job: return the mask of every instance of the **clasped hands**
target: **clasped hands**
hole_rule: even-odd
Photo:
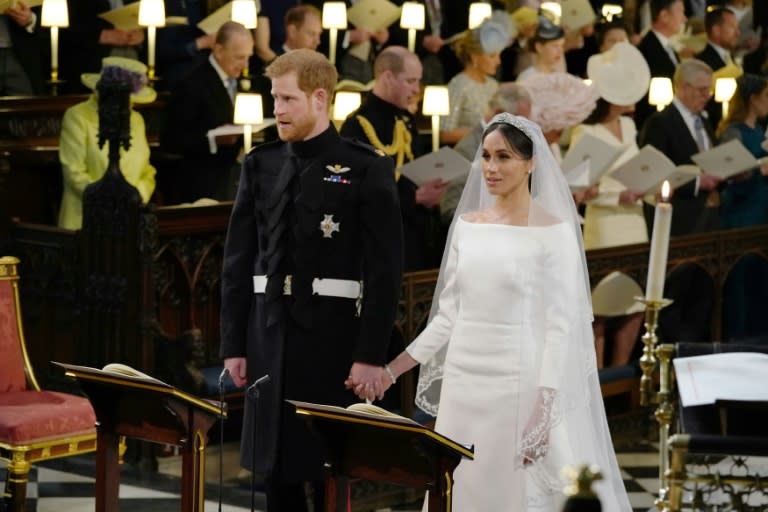
[[[351,367],[349,377],[345,380],[344,384],[346,388],[352,390],[360,399],[372,401],[377,399],[381,400],[387,390],[392,384],[392,380],[382,366],[377,366],[359,362],[355,362]]]

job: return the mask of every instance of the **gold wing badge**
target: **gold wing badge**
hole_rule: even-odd
[[[345,173],[351,170],[349,167],[344,167],[343,168],[341,164],[336,164],[332,165],[327,165],[326,168],[327,169],[331,172],[335,174],[340,174]]]

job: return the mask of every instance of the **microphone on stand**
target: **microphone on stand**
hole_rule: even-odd
[[[246,396],[252,401],[254,413],[253,412],[254,423],[252,444],[251,477],[250,485],[251,489],[251,512],[255,512],[255,478],[256,456],[256,449],[258,437],[259,408],[260,388],[264,385],[270,382],[270,378],[269,374],[265,374],[250,385],[246,390]]]
[[[229,370],[225,367],[220,374],[218,380],[218,387],[220,407],[220,417],[219,462],[219,478],[218,501],[218,512],[222,512],[222,499],[223,477],[223,459],[224,437],[224,402],[223,398],[224,392],[224,381],[227,376],[229,376]]]

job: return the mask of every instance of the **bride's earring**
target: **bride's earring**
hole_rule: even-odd
[[[533,168],[530,168],[527,172],[529,175],[533,173],[532,172]]]

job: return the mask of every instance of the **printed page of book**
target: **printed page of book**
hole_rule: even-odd
[[[728,178],[759,166],[759,162],[744,146],[737,138],[733,140],[692,156],[691,159],[701,168],[704,173],[718,176],[724,179]]]
[[[388,0],[360,0],[347,9],[347,18],[349,23],[357,28],[363,28],[375,32],[386,28],[395,22],[399,20],[401,8]]]
[[[612,172],[611,176],[623,184],[627,189],[647,193],[656,194],[664,180],[674,173],[676,168],[670,159],[653,146],[646,145],[633,157]]]
[[[129,31],[141,28],[138,22],[139,8],[140,2],[136,2],[125,5],[122,7],[105,12],[98,15],[101,18],[112,24],[117,29]]]
[[[400,167],[398,171],[418,185],[422,185],[435,179],[440,178],[444,181],[449,182],[468,175],[471,164],[465,157],[453,149],[448,147],[444,147],[436,152],[429,153]]]
[[[591,134],[586,134],[575,143],[571,147],[563,159],[561,166],[564,172],[575,169],[583,162],[589,161],[589,183],[585,186],[590,186],[599,181],[601,177],[611,169],[612,165],[623,153],[626,149],[625,145],[617,146],[609,143]]]

